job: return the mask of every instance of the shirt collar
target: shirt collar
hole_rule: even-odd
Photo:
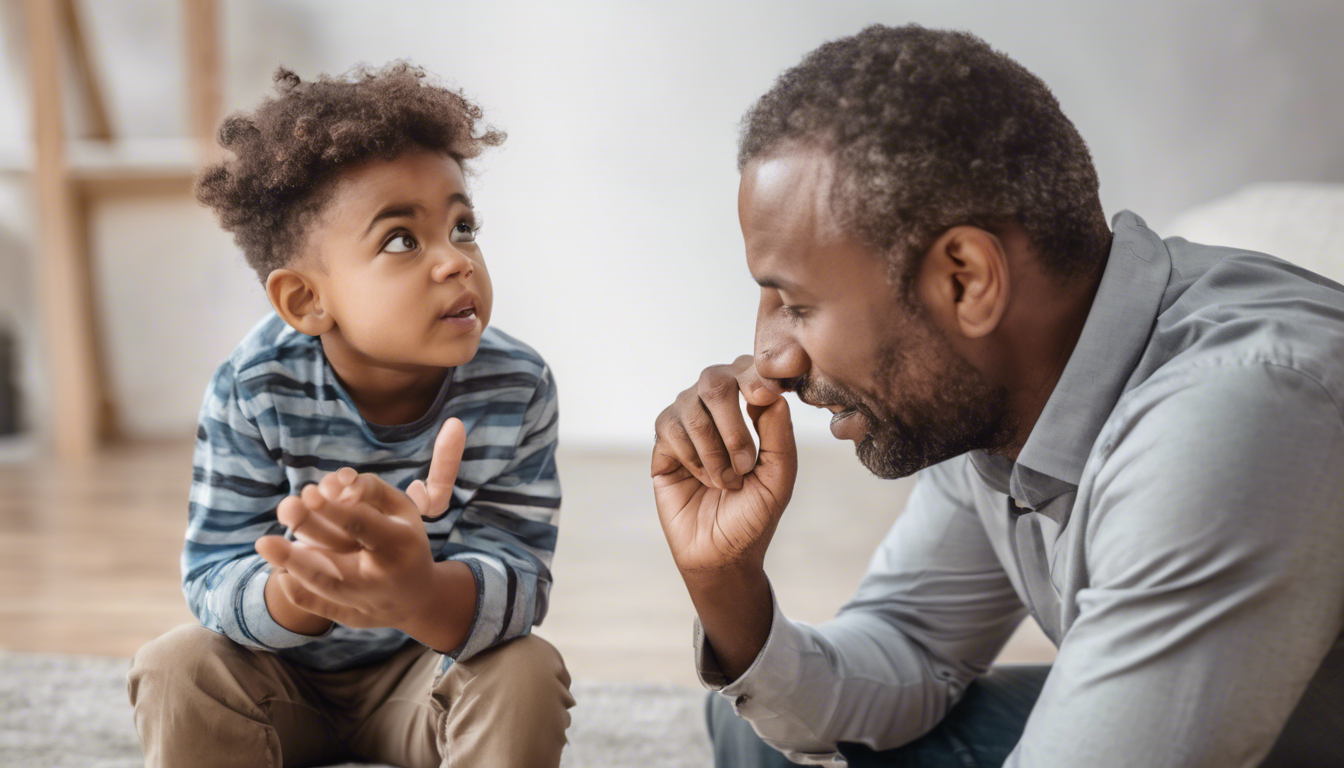
[[[1124,210],[1113,219],[1113,241],[1105,270],[1078,341],[1046,405],[1006,479],[1007,491],[1024,507],[1037,508],[1064,493],[1076,489],[1093,444],[1120,397],[1149,340],[1171,271],[1170,255],[1161,239],[1135,214]],[[995,485],[1004,485],[1004,464],[972,456],[981,475],[997,475]]]

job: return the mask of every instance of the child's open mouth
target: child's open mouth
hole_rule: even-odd
[[[478,326],[478,320],[476,310],[476,297],[468,293],[460,297],[440,315],[440,321],[464,331],[475,330]]]

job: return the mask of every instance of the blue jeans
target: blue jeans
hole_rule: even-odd
[[[1023,665],[997,666],[969,686],[964,696],[932,731],[912,742],[896,749],[876,752],[857,744],[840,743],[840,750],[853,768],[999,768],[1016,745],[1049,671],[1049,666]],[[746,721],[736,716],[730,703],[719,694],[711,693],[707,702],[707,720],[717,768],[788,768],[793,765],[778,752],[762,742]]]

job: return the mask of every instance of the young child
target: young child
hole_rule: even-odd
[[[184,592],[201,625],[178,628],[139,650],[129,675],[129,692],[148,766],[295,766],[362,760],[405,766],[558,766],[573,701],[563,660],[552,646],[528,632],[546,615],[560,499],[556,469],[557,403],[550,370],[534,350],[488,325],[493,292],[476,234],[479,225],[465,186],[463,163],[505,136],[477,125],[482,112],[459,93],[431,83],[422,70],[402,63],[308,82],[281,68],[276,75],[277,95],[221,124],[219,142],[235,156],[202,172],[197,198],[215,210],[263,282],[274,311],[250,332],[214,374],[201,410],[183,561]]]

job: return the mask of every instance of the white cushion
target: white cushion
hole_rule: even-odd
[[[1159,232],[1164,237],[1182,237],[1197,243],[1228,246],[1267,253],[1299,265],[1335,281],[1344,283],[1344,184],[1293,183],[1260,183],[1248,186],[1228,196],[1197,206],[1182,213]]]

